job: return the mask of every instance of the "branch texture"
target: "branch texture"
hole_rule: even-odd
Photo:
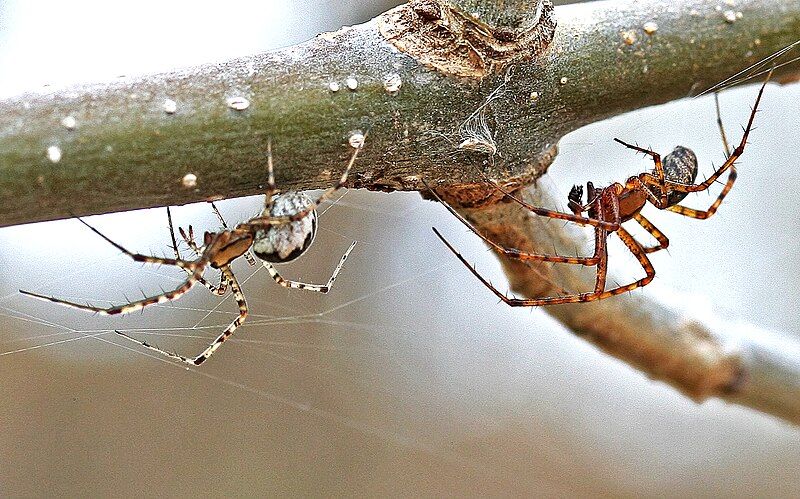
[[[544,171],[555,153],[555,145],[563,135],[592,121],[697,93],[800,38],[800,0],[754,0],[742,6],[740,19],[728,23],[713,1],[642,1],[596,2],[558,7],[554,39],[545,47],[535,44],[512,65],[495,64],[495,56],[465,39],[463,45],[473,51],[483,76],[459,76],[421,63],[394,44],[398,19],[409,19],[430,44],[429,53],[440,49],[435,35],[452,27],[435,16],[419,15],[420,1],[401,6],[366,24],[322,35],[301,45],[275,52],[151,76],[121,78],[115,82],[62,89],[45,89],[0,101],[0,226],[12,224],[261,193],[265,182],[264,153],[267,137],[272,137],[279,184],[286,189],[325,188],[343,167],[350,152],[347,143],[352,130],[369,131],[368,141],[349,186],[376,190],[421,189],[420,177],[435,185],[462,185],[461,200],[476,206],[488,196],[478,167],[507,187],[528,184]],[[486,119],[486,127],[476,141],[469,117]],[[501,22],[484,12],[478,12],[486,22]],[[189,172],[197,177],[196,184],[182,181]]]

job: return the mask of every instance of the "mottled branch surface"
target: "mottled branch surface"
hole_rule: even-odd
[[[753,0],[737,8],[743,15],[728,23],[715,2],[693,0],[596,2],[559,7],[554,11],[558,24],[551,44],[543,49],[548,29],[526,26],[525,16],[491,16],[486,2],[418,2],[397,8],[366,24],[319,36],[309,42],[279,51],[157,75],[121,78],[113,82],[62,89],[44,89],[0,101],[0,226],[20,223],[261,193],[265,179],[264,152],[267,137],[272,137],[279,183],[285,188],[304,189],[326,187],[343,167],[349,154],[347,139],[352,130],[369,130],[368,143],[358,162],[349,186],[379,190],[421,189],[420,177],[436,185],[475,186],[475,192],[461,191],[462,199],[474,203],[486,196],[479,167],[506,186],[528,184],[545,170],[562,135],[588,123],[631,110],[695,94],[800,38],[800,0]],[[476,26],[516,19],[518,31],[494,31],[493,40],[512,44],[517,36],[535,41],[509,63],[465,33],[475,33],[464,15],[459,22],[444,23],[448,7],[478,6]],[[463,74],[423,63],[400,50],[399,22],[405,20],[432,54],[456,46],[474,72]],[[505,81],[505,86],[484,110],[498,153],[489,167],[486,153],[458,146],[464,139],[464,122]],[[234,98],[246,98],[250,105],[244,110],[231,109],[226,100]],[[184,188],[180,181],[188,172],[197,175],[197,187]],[[386,91],[387,77],[395,83],[402,82],[398,92]],[[164,112],[167,99],[175,102],[175,113]],[[659,27],[648,35],[643,28],[648,21]],[[359,83],[353,91],[344,82],[349,76]],[[440,8],[432,14],[420,7],[432,4]],[[332,92],[330,82],[338,82],[340,90]],[[526,5],[524,0],[509,2],[512,6]],[[450,31],[466,23],[467,31]],[[551,17],[541,13],[537,22]]]

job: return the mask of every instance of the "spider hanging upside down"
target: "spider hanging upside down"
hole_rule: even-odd
[[[624,184],[616,183],[604,188],[595,188],[591,182],[587,183],[587,202],[583,205],[583,188],[575,185],[568,195],[570,214],[533,206],[507,193],[510,198],[537,215],[567,221],[594,228],[594,252],[593,256],[573,257],[550,254],[536,254],[505,247],[484,236],[461,215],[445,202],[431,189],[435,197],[466,226],[500,254],[517,260],[565,263],[597,267],[594,291],[557,296],[525,299],[510,298],[496,288],[485,278],[433,227],[434,232],[459,259],[484,285],[509,306],[534,306],[595,301],[627,292],[650,283],[656,274],[647,254],[667,248],[669,239],[639,212],[649,202],[658,209],[671,211],[691,218],[704,219],[713,215],[736,181],[735,161],[742,155],[765,87],[771,75],[771,71],[760,89],[740,143],[734,150],[730,151],[719,114],[719,107],[717,101],[717,118],[727,157],[725,162],[706,181],[695,184],[698,166],[695,154],[687,148],[678,146],[662,160],[656,152],[626,143],[618,139],[613,140],[627,147],[650,156],[655,164],[654,170],[628,178]],[[606,280],[608,263],[607,236],[615,232],[638,261],[646,273],[645,277],[629,284],[606,289]],[[721,193],[706,211],[690,208],[677,204],[691,192],[705,191],[727,170],[729,174]],[[654,246],[642,246],[621,224],[633,219],[659,242]]]
[[[196,245],[191,225],[188,234],[179,228],[181,235],[197,258],[193,260],[182,259],[178,250],[169,209],[168,218],[175,258],[162,258],[134,253],[117,244],[80,218],[78,220],[115,247],[137,262],[171,265],[183,269],[188,276],[184,283],[173,290],[122,305],[105,308],[82,304],[21,290],[22,294],[71,307],[106,315],[127,314],[153,304],[162,303],[179,298],[198,282],[204,285],[215,295],[223,296],[230,287],[239,309],[239,314],[221,334],[200,353],[192,358],[163,350],[119,331],[114,331],[125,338],[168,357],[192,365],[201,365],[222,345],[245,320],[248,310],[244,295],[229,265],[243,255],[252,266],[256,262],[247,250],[251,248],[275,281],[285,287],[327,293],[330,289],[356,243],[352,243],[342,257],[326,285],[309,284],[287,280],[280,276],[272,263],[284,263],[297,259],[311,246],[317,230],[317,207],[345,184],[349,173],[363,144],[356,147],[338,183],[326,190],[315,200],[300,192],[278,193],[274,178],[271,147],[268,142],[267,162],[268,166],[268,185],[264,208],[258,216],[229,229],[216,208],[213,208],[224,228],[216,233],[205,232],[202,246]],[[207,266],[220,270],[221,274],[219,286],[213,286],[202,277]]]

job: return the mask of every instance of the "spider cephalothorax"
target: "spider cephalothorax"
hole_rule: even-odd
[[[530,299],[510,298],[498,290],[486,279],[434,228],[435,233],[471,272],[500,299],[510,306],[534,306],[593,301],[624,293],[647,284],[655,277],[655,271],[647,255],[668,247],[669,239],[640,213],[647,202],[659,209],[671,211],[691,218],[704,219],[713,215],[734,184],[737,175],[734,163],[743,153],[769,75],[759,91],[740,144],[734,149],[729,148],[717,107],[719,125],[727,157],[725,163],[703,182],[695,184],[698,167],[696,155],[687,148],[678,146],[662,160],[658,153],[615,139],[620,144],[651,157],[655,165],[653,170],[630,177],[623,183],[615,183],[603,188],[595,188],[591,182],[587,183],[585,205],[582,186],[575,185],[568,194],[568,207],[572,213],[565,213],[530,205],[508,193],[505,194],[537,215],[571,222],[594,228],[594,254],[585,256],[568,256],[553,254],[535,254],[501,246],[482,234],[449,205],[445,205],[458,219],[500,254],[517,260],[577,264],[597,268],[594,291]],[[638,261],[647,276],[634,282],[606,289],[608,262],[607,238],[612,232],[616,234]],[[708,209],[700,210],[677,204],[691,192],[706,191],[726,171],[729,175],[723,189]],[[621,224],[634,220],[657,241],[657,245],[643,246]]]

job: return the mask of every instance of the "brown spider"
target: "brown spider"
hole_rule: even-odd
[[[717,118],[727,157],[725,162],[706,181],[695,184],[698,167],[695,154],[687,148],[678,146],[662,160],[656,152],[614,139],[617,143],[650,156],[655,164],[654,170],[628,178],[624,184],[615,183],[603,188],[595,188],[591,182],[587,183],[587,203],[583,204],[583,188],[575,185],[568,195],[568,205],[572,213],[565,213],[533,206],[503,191],[507,196],[537,215],[563,220],[594,228],[595,247],[593,256],[571,257],[558,255],[526,253],[516,249],[503,247],[482,234],[463,217],[431,190],[453,215],[496,251],[510,258],[525,261],[541,261],[596,266],[596,280],[594,291],[559,296],[523,299],[510,298],[498,290],[485,278],[433,227],[434,232],[471,272],[502,301],[511,306],[533,306],[595,301],[626,292],[650,283],[656,274],[647,254],[667,248],[669,239],[639,212],[649,202],[658,209],[671,211],[691,218],[704,219],[713,215],[734,184],[737,175],[734,163],[743,153],[764,89],[771,75],[771,71],[760,89],[740,143],[734,150],[730,151],[720,117],[717,102]],[[608,263],[607,236],[615,232],[638,261],[646,273],[645,277],[629,284],[606,290],[606,279]],[[729,175],[722,191],[707,210],[698,210],[677,204],[691,192],[705,191],[727,170]],[[621,225],[630,220],[634,220],[658,241],[657,245],[644,247]]]
[[[182,259],[178,250],[169,209],[168,218],[175,258],[163,258],[133,253],[109,238],[80,218],[80,222],[129,257],[138,262],[175,266],[184,270],[188,276],[184,283],[170,291],[117,306],[101,307],[77,303],[31,292],[19,290],[25,295],[71,307],[105,315],[127,314],[150,305],[178,299],[198,282],[204,285],[215,295],[222,297],[230,287],[239,309],[239,315],[199,355],[187,357],[163,350],[119,331],[114,331],[125,338],[153,351],[190,365],[199,365],[206,361],[234,332],[244,321],[249,312],[243,292],[229,265],[243,255],[252,266],[256,262],[249,252],[251,248],[275,281],[285,287],[327,293],[356,243],[354,241],[345,252],[326,285],[310,284],[283,279],[271,263],[285,263],[300,257],[312,244],[317,228],[317,207],[345,184],[349,173],[363,144],[356,147],[339,181],[314,200],[301,192],[290,191],[279,194],[274,179],[271,146],[268,142],[267,162],[268,166],[268,184],[264,210],[257,216],[229,230],[215,206],[214,209],[224,228],[216,233],[205,232],[202,246],[196,245],[191,225],[187,234],[180,228],[180,234],[196,256],[195,260]],[[210,285],[202,276],[207,266],[220,270],[221,274],[219,286]]]

